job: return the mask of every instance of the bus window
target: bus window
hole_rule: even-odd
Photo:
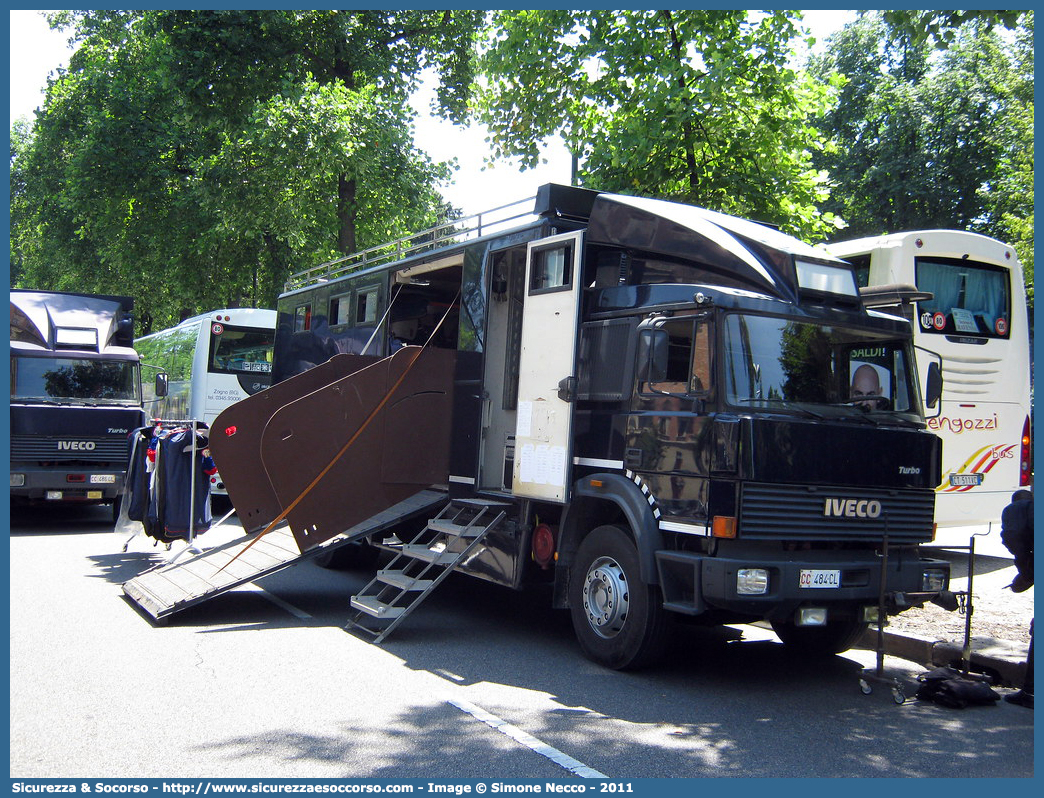
[[[213,373],[269,373],[271,369],[271,355],[273,346],[274,330],[262,329],[239,329],[225,325],[220,335],[213,335],[210,357],[209,370]]]
[[[308,331],[311,327],[311,304],[295,307],[294,331],[299,332]]]
[[[350,294],[346,293],[335,296],[330,299],[328,316],[330,325],[332,326],[348,324],[350,321],[350,313],[351,307]]]
[[[377,302],[379,291],[378,285],[372,287],[359,290],[356,296],[356,325],[366,325],[375,323],[377,320]]]
[[[1009,338],[1010,292],[1007,275],[1004,270],[971,261],[945,258],[916,258],[916,276],[918,289],[933,293],[933,299],[919,303],[919,320],[921,329],[925,332],[936,334],[964,335]]]
[[[169,381],[174,382],[191,380],[195,350],[200,324],[173,330],[163,343],[167,347],[168,358],[166,363]]]

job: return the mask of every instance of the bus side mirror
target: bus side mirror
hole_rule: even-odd
[[[666,378],[669,338],[668,333],[664,330],[641,330],[639,341],[638,362],[638,378],[640,382],[651,383],[662,382]]]
[[[161,372],[156,375],[155,382],[155,394],[158,398],[167,396],[169,391],[168,376],[167,372]]]
[[[938,362],[932,361],[928,367],[925,394],[925,402],[927,407],[931,408],[935,408],[941,399],[943,382],[940,366]]]

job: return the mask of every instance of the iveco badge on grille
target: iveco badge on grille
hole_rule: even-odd
[[[868,500],[837,498],[825,498],[823,516],[835,517],[876,518],[880,516],[882,509],[880,501],[874,500]]]

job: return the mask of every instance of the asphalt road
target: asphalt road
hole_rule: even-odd
[[[676,777],[1019,777],[1033,774],[1033,712],[1008,704],[955,711],[911,700],[897,706],[885,688],[864,697],[857,686],[862,669],[875,663],[870,651],[815,661],[789,654],[771,633],[755,629],[678,629],[669,661],[637,674],[607,671],[582,658],[566,613],[550,610],[546,593],[518,593],[460,576],[451,577],[379,648],[342,630],[350,596],[369,579],[365,573],[328,571],[306,562],[179,614],[165,626],[155,626],[122,596],[121,584],[169,554],[139,537],[122,553],[123,538],[112,534],[107,509],[16,511],[11,520],[11,776],[93,778],[568,778],[603,775],[613,779]],[[922,668],[889,657],[885,673],[911,680]],[[202,547],[219,543],[235,532],[221,528],[199,538]]]

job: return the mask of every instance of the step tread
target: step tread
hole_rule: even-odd
[[[375,618],[394,618],[398,617],[404,613],[406,608],[393,606],[380,601],[374,596],[353,596],[351,599],[351,607]]]
[[[377,572],[376,577],[379,581],[387,585],[398,588],[402,590],[421,591],[425,590],[433,584],[433,580],[429,579],[420,579],[409,576],[402,571],[394,569],[384,569]]]

